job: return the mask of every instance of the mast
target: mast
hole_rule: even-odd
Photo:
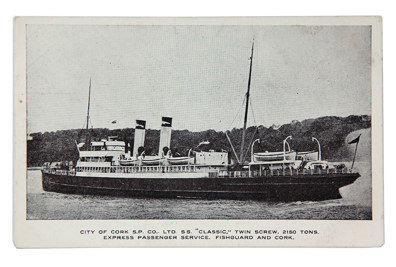
[[[244,120],[244,124],[242,136],[241,146],[240,163],[243,164],[244,148],[245,139],[247,122],[248,111],[249,97],[251,80],[252,66],[253,58],[254,40],[253,42],[251,52],[250,62],[250,66],[248,83],[248,87],[246,95],[246,103]]]
[[[87,113],[86,130],[86,146],[88,146],[89,136],[88,132],[89,130],[89,117],[90,107],[90,103],[91,87],[91,79],[90,77],[89,89],[89,93],[88,104]]]

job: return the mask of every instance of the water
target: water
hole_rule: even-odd
[[[79,220],[102,219],[302,219],[325,220],[341,219],[350,220],[371,220],[371,171],[370,164],[362,162],[357,162],[356,167],[362,175],[354,184],[345,187],[340,190],[343,199],[323,201],[309,201],[286,203],[271,203],[263,201],[212,200],[188,199],[161,199],[125,198],[101,196],[89,196],[44,192],[41,183],[41,172],[37,170],[28,170],[27,193],[27,219],[38,220]]]
[[[362,175],[354,184],[339,189],[343,199],[322,201],[310,201],[286,203],[272,203],[261,201],[211,200],[187,199],[153,199],[123,198],[100,196],[92,196],[72,195],[48,192],[42,191],[41,178],[41,172],[37,170],[28,170],[27,193],[27,219],[50,220],[78,220],[101,219],[290,219],[335,220],[372,220],[372,183],[370,158],[371,160],[371,129],[363,129],[350,134],[345,140],[351,140],[361,134],[359,146],[354,169]],[[351,155],[353,155],[355,146],[345,144]]]

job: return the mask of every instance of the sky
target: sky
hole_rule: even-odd
[[[248,125],[279,125],[293,121],[326,116],[343,116],[371,114],[371,30],[368,26],[121,26],[64,25],[27,25],[27,103],[28,133],[84,128],[86,120],[89,85],[91,78],[90,128],[134,128],[136,119],[147,120],[146,128],[159,129],[162,116],[173,117],[173,129],[187,129],[191,131],[200,131],[209,129],[226,130],[243,126],[243,102],[248,82],[251,47],[254,38],[253,68],[250,93],[251,98]],[[116,119],[117,124],[111,124]]]

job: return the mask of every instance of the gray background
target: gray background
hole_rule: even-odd
[[[251,94],[252,107],[248,125],[261,124],[265,126],[284,124],[292,121],[331,115],[341,116],[371,114],[370,104],[371,84],[371,26],[95,26],[63,25],[27,25],[28,132],[40,132],[83,127],[86,115],[89,81],[92,77],[91,116],[91,127],[119,128],[134,127],[136,119],[146,119],[148,128],[159,128],[161,116],[170,116],[174,118],[174,128],[196,131],[208,129],[224,130],[242,126],[242,101],[246,91],[252,40],[255,39]],[[117,125],[111,125],[112,120],[117,120]]]

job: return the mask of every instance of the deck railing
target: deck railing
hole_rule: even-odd
[[[164,173],[173,172],[171,173],[179,172],[183,173],[190,172],[198,172],[202,169],[200,167],[189,165],[180,165],[178,166],[122,166],[100,167],[77,167],[76,170],[78,172],[85,172],[108,173]]]
[[[52,168],[42,168],[45,173],[61,175],[74,175],[78,172],[95,173],[118,173],[122,174],[131,173],[189,173],[208,172],[212,173],[212,177],[236,177],[241,178],[246,177],[256,177],[287,176],[319,175],[328,174],[339,174],[352,173],[352,170],[346,167],[337,169],[336,168],[321,170],[323,169],[304,169],[300,170],[291,168],[267,170],[258,170],[250,171],[246,170],[240,171],[227,171],[224,169],[203,167],[192,165],[182,165],[178,166],[122,166],[100,167],[76,167],[76,169],[68,170]],[[213,175],[214,171],[218,174]]]
[[[352,173],[353,171],[346,167],[337,169],[336,168],[326,169],[301,169],[303,170],[289,168],[281,169],[266,170],[244,171],[237,171],[229,172],[229,177],[256,177],[287,176],[295,176],[312,175],[335,174],[341,174]]]
[[[211,172],[225,172],[226,168],[224,167],[187,165],[161,166],[122,166],[100,167],[87,167],[85,166],[81,167],[77,167],[71,171],[47,167],[42,170],[47,173],[63,175],[67,174],[72,175],[77,172],[94,173],[118,173],[122,174],[131,173],[197,173],[210,171]]]
[[[52,168],[42,168],[43,172],[50,174],[65,175],[75,175],[75,173],[76,173],[74,169],[72,170],[68,170]]]

